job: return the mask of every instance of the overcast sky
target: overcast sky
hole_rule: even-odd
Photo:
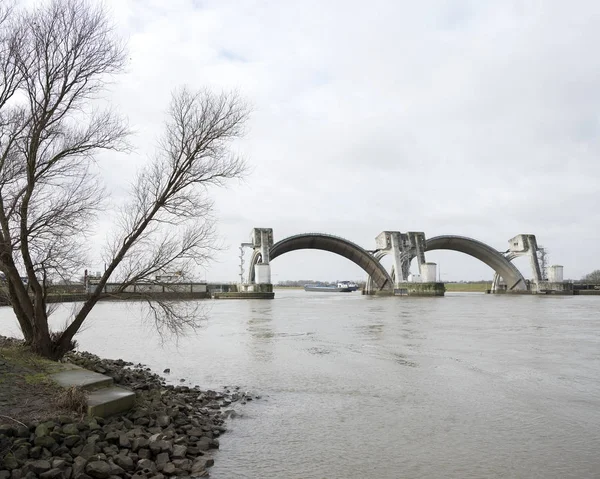
[[[505,251],[508,239],[519,233],[533,233],[549,251],[551,262],[565,266],[565,277],[576,278],[600,266],[599,150],[600,74],[600,2],[551,0],[493,1],[376,1],[107,0],[107,4],[129,48],[128,73],[117,78],[108,98],[126,115],[135,131],[136,155],[102,157],[103,170],[114,196],[155,145],[172,89],[184,84],[192,88],[237,89],[254,108],[245,139],[235,146],[254,168],[243,184],[231,183],[227,190],[213,190],[219,219],[219,231],[228,247],[205,272],[208,281],[235,281],[239,270],[238,247],[255,226],[274,228],[275,241],[302,232],[323,232],[343,236],[368,249],[374,248],[374,237],[383,230],[422,231],[429,237],[444,234],[468,235]],[[329,252],[295,251],[272,262],[273,282],[289,279],[360,279],[365,275],[354,264]],[[486,265],[458,252],[435,252],[426,259],[440,263],[443,280],[491,278],[493,273]],[[524,260],[517,263],[527,278],[532,276]]]

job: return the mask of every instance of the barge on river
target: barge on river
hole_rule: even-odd
[[[338,282],[337,285],[305,285],[304,287],[305,291],[314,292],[352,292],[358,290],[358,286],[357,284],[345,281],[343,282]]]

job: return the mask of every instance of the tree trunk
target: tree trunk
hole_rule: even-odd
[[[53,360],[57,360],[56,356],[54,352],[54,346],[47,328],[44,332],[43,328],[34,328],[34,332],[33,339],[30,345],[31,350],[36,354],[49,359]]]

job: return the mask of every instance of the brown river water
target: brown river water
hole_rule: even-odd
[[[235,407],[240,415],[230,420],[210,476],[216,479],[264,478],[577,478],[600,477],[600,297],[568,297],[500,296],[454,293],[442,298],[373,298],[354,293],[313,293],[277,290],[275,301],[206,300],[202,303],[207,317],[197,334],[162,344],[150,324],[143,321],[139,306],[134,303],[100,303],[93,311],[86,328],[78,337],[80,348],[105,357],[141,362],[158,372],[170,367],[172,382],[219,389],[233,384],[261,395],[262,399]],[[0,308],[0,334],[17,334],[16,322],[9,308]],[[66,305],[55,312],[54,323],[60,326],[72,305]]]

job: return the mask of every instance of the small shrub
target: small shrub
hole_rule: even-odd
[[[65,389],[58,394],[56,401],[56,405],[61,408],[73,411],[79,414],[84,414],[87,410],[87,394],[83,389],[74,386]]]

